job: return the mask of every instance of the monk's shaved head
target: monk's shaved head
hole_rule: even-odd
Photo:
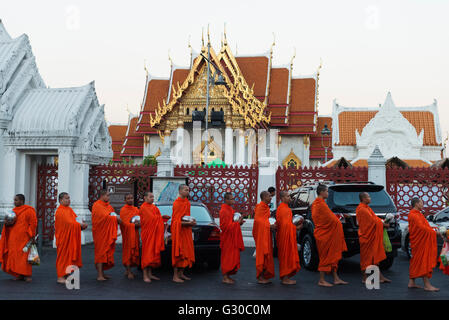
[[[280,197],[282,198],[286,196],[289,196],[289,192],[287,191],[280,191]]]
[[[261,200],[262,200],[268,196],[270,196],[270,193],[267,191],[262,191],[260,194],[260,196]]]
[[[359,199],[361,202],[370,195],[366,192],[362,192],[360,193],[359,194]]]
[[[185,184],[181,184],[178,189],[178,191],[180,191],[186,187],[189,187]]]

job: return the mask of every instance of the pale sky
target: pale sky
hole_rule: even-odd
[[[319,86],[320,107],[318,112],[322,115],[331,114],[334,97],[342,105],[350,107],[373,107],[384,101],[386,94],[390,90],[397,106],[419,106],[431,104],[435,98],[438,102],[443,139],[449,130],[449,0],[367,1],[362,0],[298,1],[267,0],[249,1],[211,1],[207,4],[199,1],[113,1],[99,0],[91,1],[41,0],[37,1],[3,0],[0,4],[0,17],[12,38],[25,33],[29,36],[38,67],[45,82],[51,87],[82,86],[94,79],[100,104],[105,104],[107,121],[115,123],[127,123],[127,107],[137,115],[143,98],[145,82],[144,59],[152,76],[168,77],[170,69],[168,51],[176,65],[188,66],[190,55],[188,44],[189,35],[195,51],[201,51],[201,30],[210,24],[211,40],[215,50],[219,50],[224,23],[226,23],[227,39],[233,51],[243,55],[260,54],[269,50],[275,33],[274,65],[288,64],[296,47],[296,58],[294,62],[294,75],[309,75],[315,72],[322,57],[323,63]]]

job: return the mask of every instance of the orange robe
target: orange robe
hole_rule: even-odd
[[[30,206],[24,205],[22,206],[13,208],[13,210],[16,214],[17,218],[16,222],[11,226],[4,225],[3,228],[0,241],[0,262],[2,266],[2,270],[16,277],[21,276],[32,276],[32,266],[27,262],[28,252],[23,252],[23,249],[31,238],[36,235],[37,220],[36,211]]]
[[[134,217],[139,215],[139,209],[134,206],[125,204],[120,211],[120,218],[122,221],[120,228],[122,236],[122,262],[124,266],[129,266],[133,267],[139,265],[139,233],[134,224],[129,221]]]
[[[256,205],[255,210],[254,222],[252,234],[255,241],[256,247],[256,269],[257,273],[256,277],[259,278],[263,271],[264,273],[264,278],[269,279],[274,277],[274,269],[273,250],[272,237],[269,220],[270,214],[270,208],[265,202],[261,201],[260,203]]]
[[[235,212],[233,208],[226,204],[222,204],[219,214],[221,234],[220,237],[221,259],[221,264],[222,274],[229,274],[231,275],[236,273],[240,267],[240,252],[244,250],[244,246],[240,223],[232,220]]]
[[[164,239],[164,233],[165,229],[164,222],[159,209],[155,205],[144,202],[141,206],[139,212],[141,219],[141,230],[142,248],[141,267],[144,268],[148,267],[155,268],[161,266],[161,257],[160,252],[165,250]]]
[[[300,269],[300,265],[297,241],[297,230],[292,221],[292,211],[287,204],[281,203],[278,207],[276,213],[277,228],[276,232],[278,251],[279,268],[280,278],[286,277],[291,277],[297,273]]]
[[[110,213],[114,211],[113,207],[108,203],[101,200],[97,200],[92,207],[92,233],[94,242],[95,264],[102,263],[103,265],[103,270],[108,270],[114,266],[114,254],[117,236],[117,230],[118,226],[116,217],[110,215]]]
[[[412,209],[408,216],[410,245],[412,257],[410,261],[409,273],[409,277],[413,279],[425,276],[431,278],[433,269],[436,265],[437,261],[437,241],[436,232],[430,225],[422,213],[418,210]]]
[[[183,199],[179,197],[173,202],[173,210],[171,226],[172,250],[172,266],[180,268],[191,267],[195,261],[195,257],[192,233],[192,227],[187,227],[181,226],[181,220],[183,216],[190,216],[190,203],[187,198]]]
[[[81,244],[81,224],[75,220],[77,216],[71,207],[60,205],[56,211],[55,216],[55,233],[57,252],[56,264],[57,276],[62,277],[68,274],[65,269],[69,266],[74,265],[80,268],[82,267]]]
[[[317,197],[314,201],[311,207],[312,215],[312,219],[315,225],[314,236],[319,256],[319,263],[318,270],[322,272],[327,272],[336,271],[338,268],[338,263],[342,256],[342,252],[347,251],[347,247],[345,242],[342,224],[336,215],[330,210],[325,201],[325,200]]]
[[[364,271],[369,265],[377,265],[382,261],[386,259],[385,249],[383,243],[383,222],[373,211],[369,206],[361,202],[356,209],[356,216],[359,227],[358,231],[360,247],[360,260],[361,270]]]

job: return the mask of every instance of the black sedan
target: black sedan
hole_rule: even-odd
[[[195,202],[191,202],[191,216],[195,218],[197,223],[192,229],[192,236],[194,240],[195,258],[195,263],[203,262],[207,262],[209,268],[217,270],[220,266],[220,231],[219,227],[215,222],[212,216],[204,204]],[[165,251],[161,252],[162,264],[171,266],[171,252],[172,248],[170,239],[169,238]],[[166,202],[156,203],[162,215],[172,216],[173,204]],[[167,221],[170,225],[171,220]]]

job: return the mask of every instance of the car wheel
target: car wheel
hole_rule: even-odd
[[[407,235],[405,241],[404,245],[406,253],[408,258],[410,259],[412,255],[411,254],[411,248],[410,244],[409,235]]]
[[[394,261],[394,257],[387,257],[387,258],[379,263],[379,267],[382,271],[387,270],[392,266]]]
[[[318,267],[319,259],[317,250],[314,239],[313,238],[310,234],[307,234],[303,237],[300,252],[300,256],[301,264],[307,269],[312,271],[316,271]]]
[[[221,261],[219,255],[218,257],[214,257],[210,258],[207,260],[208,268],[214,270],[218,270],[220,267],[220,263]]]

